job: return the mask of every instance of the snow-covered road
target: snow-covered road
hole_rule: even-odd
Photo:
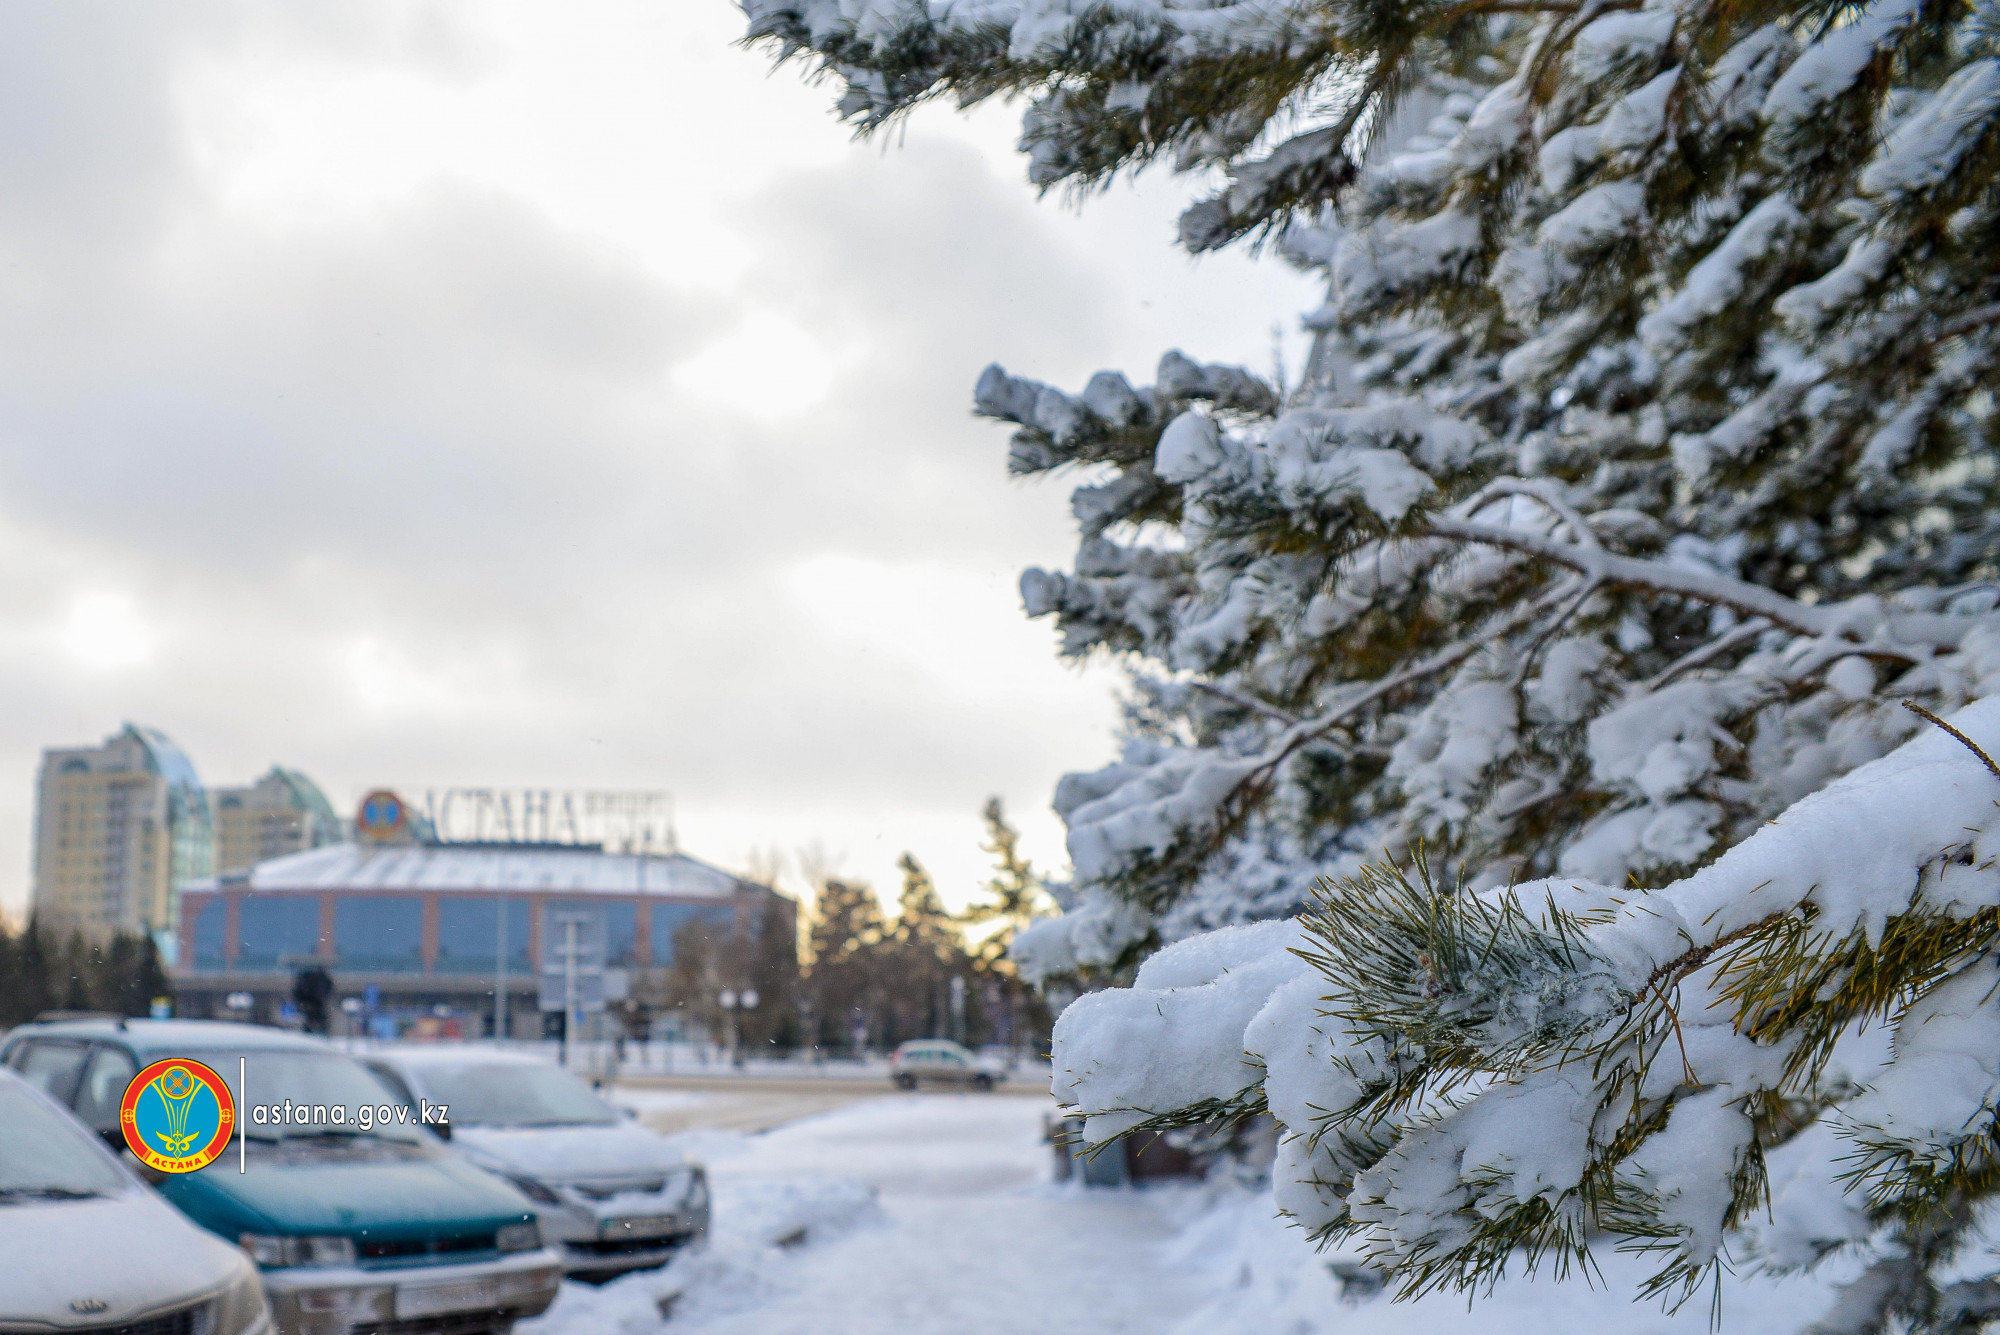
[[[1044,1101],[1024,1098],[917,1093],[876,1098],[759,1135],[697,1130],[676,1139],[709,1166],[716,1192],[714,1244],[661,1273],[629,1277],[598,1290],[570,1284],[547,1317],[520,1326],[521,1335],[589,1335],[656,1330],[723,1335],[1039,1335],[1159,1335],[1200,1302],[1196,1280],[1167,1260],[1173,1224],[1147,1195],[1050,1186],[1050,1152],[1040,1139]],[[671,1316],[663,1322],[659,1302],[670,1294]]]

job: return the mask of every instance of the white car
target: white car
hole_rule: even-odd
[[[683,1248],[707,1236],[711,1197],[704,1168],[688,1161],[660,1135],[636,1124],[567,1071],[532,1056],[474,1047],[412,1047],[379,1050],[363,1059],[398,1097],[413,1107],[445,1105],[449,1139],[466,1158],[509,1181],[535,1203],[545,1238],[562,1253],[566,1273],[593,1281],[664,1264]]]
[[[0,1271],[0,1329],[88,1335],[114,1331],[211,1332],[215,1335],[270,1335],[274,1327],[258,1273],[245,1254],[190,1222],[124,1167],[87,1128],[25,1080],[0,1067]]]

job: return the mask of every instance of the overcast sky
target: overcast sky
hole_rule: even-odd
[[[132,718],[179,740],[211,787],[247,781],[277,761],[309,772],[345,813],[369,786],[495,785],[671,789],[686,850],[723,865],[815,844],[891,893],[901,849],[931,864],[950,903],[963,902],[985,870],[977,811],[989,793],[1004,796],[1041,864],[1061,864],[1061,830],[1046,806],[1057,776],[1111,757],[1116,672],[1058,664],[1049,626],[1022,618],[1014,583],[1022,566],[1068,560],[1067,484],[1009,481],[1003,429],[969,416],[970,386],[987,361],[1074,388],[1104,366],[1146,383],[1163,349],[1268,367],[1273,325],[1313,303],[1307,282],[1280,264],[1227,256],[1191,263],[1170,242],[1190,182],[1151,178],[1074,208],[1034,195],[1012,150],[1019,108],[925,112],[890,140],[858,145],[830,113],[831,92],[734,45],[742,20],[728,1],[134,3],[0,7],[0,700],[0,906],[18,913],[29,893],[33,783],[40,748],[94,742]]]

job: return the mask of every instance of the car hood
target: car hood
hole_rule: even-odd
[[[232,1238],[237,1230],[297,1234],[363,1234],[384,1239],[432,1235],[442,1229],[475,1229],[533,1217],[533,1207],[517,1191],[438,1146],[377,1143],[259,1146],[251,1154],[246,1171],[239,1173],[232,1157],[160,1185],[162,1194],[212,1230]]]
[[[224,1285],[242,1263],[236,1250],[193,1227],[150,1191],[137,1188],[122,1196],[58,1202],[28,1202],[0,1205],[0,1256],[6,1257],[7,1282],[0,1286],[0,1323],[38,1323],[99,1329],[123,1324],[148,1312],[175,1307]],[[79,1300],[103,1302],[103,1308],[79,1314],[69,1304]]]
[[[454,1126],[452,1143],[476,1162],[503,1171],[552,1182],[602,1181],[661,1174],[683,1166],[686,1159],[661,1136],[630,1121],[612,1124],[537,1128]]]

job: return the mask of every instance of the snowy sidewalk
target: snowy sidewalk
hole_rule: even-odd
[[[1174,1326],[1202,1297],[1195,1278],[1168,1266],[1165,1246],[1174,1226],[1138,1192],[1086,1192],[1049,1186],[1050,1152],[1039,1140],[1045,1101],[968,1094],[886,1095],[757,1136],[697,1130],[678,1139],[708,1164],[715,1187],[716,1236],[710,1248],[657,1274],[633,1276],[596,1290],[569,1284],[548,1316],[519,1326],[520,1335],[593,1335],[650,1331],[737,1335],[1155,1335]],[[678,1291],[669,1321],[660,1318],[658,1300]]]

